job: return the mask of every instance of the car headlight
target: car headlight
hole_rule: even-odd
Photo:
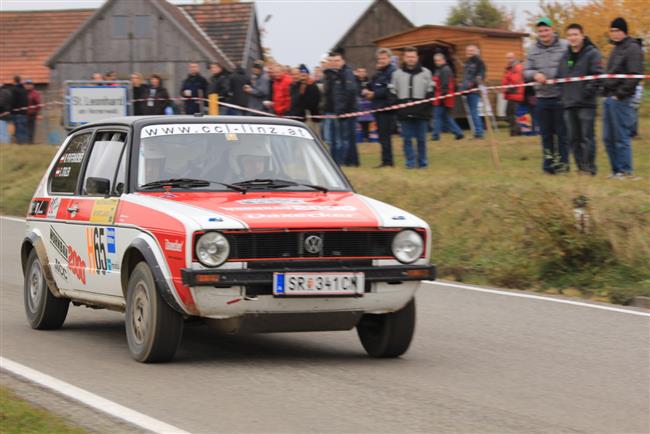
[[[197,258],[201,264],[210,267],[216,267],[224,263],[228,258],[230,251],[230,246],[226,237],[222,234],[218,232],[207,232],[199,237],[196,243],[195,250]]]
[[[412,263],[422,256],[424,246],[422,237],[416,232],[412,230],[403,230],[395,236],[392,242],[392,252],[396,259],[403,263]]]

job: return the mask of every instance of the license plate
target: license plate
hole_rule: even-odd
[[[351,295],[362,295],[364,292],[364,273],[296,273],[292,272],[290,273],[274,273],[273,290],[273,294],[277,296],[310,296]]]

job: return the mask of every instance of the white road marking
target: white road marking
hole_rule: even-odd
[[[516,297],[566,304],[610,311],[647,317],[650,317],[650,313],[635,310],[619,308],[605,305],[570,300],[548,296],[544,296],[512,291],[507,291],[471,286],[461,284],[439,281],[426,281],[422,283],[451,287],[479,292],[515,297]]]
[[[113,417],[124,421],[143,429],[157,433],[189,434],[188,432],[148,416],[82,389],[60,380],[0,356],[0,368],[8,371],[20,377],[73,399]]]
[[[0,216],[0,219],[3,219],[11,221],[23,223],[27,221],[23,218],[21,218],[6,216]]]

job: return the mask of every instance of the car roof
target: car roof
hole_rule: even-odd
[[[307,127],[304,123],[296,120],[267,116],[207,116],[185,115],[158,115],[156,116],[137,116],[119,117],[111,118],[100,121],[85,124],[74,129],[69,133],[73,133],[84,129],[102,126],[114,126],[116,125],[134,127],[132,128],[153,124],[186,123],[250,123],[261,124],[286,125],[302,127]]]

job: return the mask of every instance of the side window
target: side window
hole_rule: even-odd
[[[73,194],[75,191],[83,160],[89,145],[92,132],[79,134],[71,138],[66,148],[55,165],[51,177],[50,190],[52,194]]]
[[[113,183],[115,176],[122,154],[123,149],[127,134],[124,132],[99,132],[96,135],[88,161],[82,186],[82,194],[87,195],[87,180],[90,178],[102,178],[108,180],[110,183],[109,191],[112,191]]]

